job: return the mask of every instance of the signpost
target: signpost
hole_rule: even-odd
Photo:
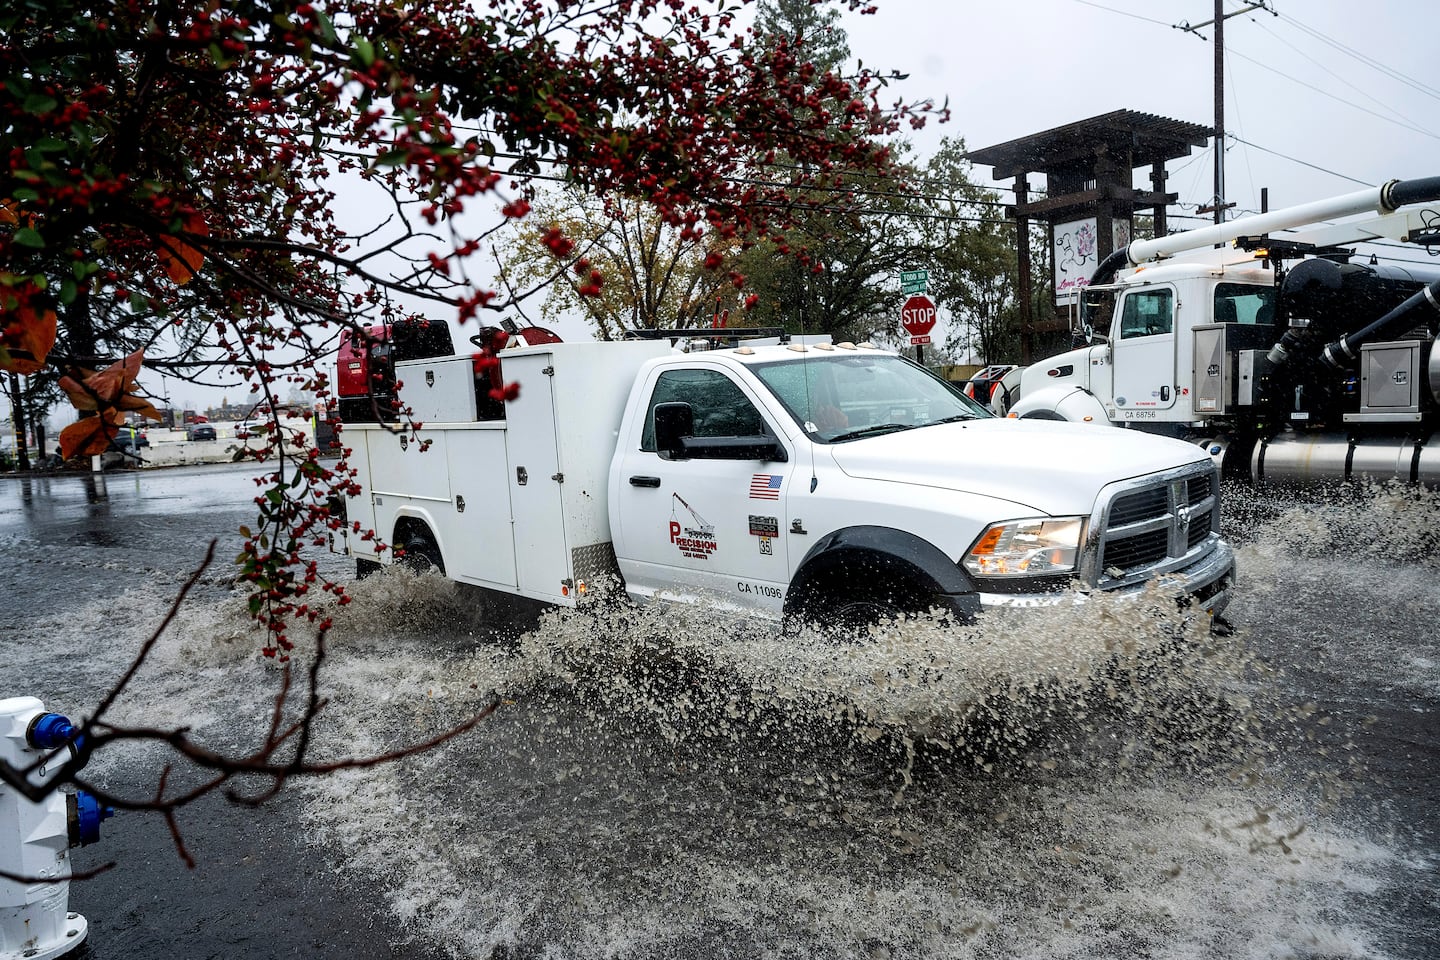
[[[910,335],[910,344],[916,347],[917,361],[923,364],[923,344],[931,343],[930,332],[936,321],[936,307],[928,297],[928,271],[923,269],[900,271],[901,292],[909,297],[901,308],[901,324]]]
[[[902,271],[900,275],[901,292],[905,294],[923,294],[928,292],[928,270],[914,270],[912,271]]]

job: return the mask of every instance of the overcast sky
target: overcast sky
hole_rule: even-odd
[[[845,16],[852,52],[868,66],[905,71],[910,77],[894,87],[905,98],[948,98],[953,120],[916,135],[922,156],[941,135],[961,137],[974,150],[1118,109],[1129,109],[1213,127],[1213,32],[1203,27],[1204,40],[1171,24],[1200,24],[1213,17],[1213,0],[878,0],[877,14]],[[1267,0],[1275,15],[1260,10],[1226,19],[1225,127],[1231,136],[1226,156],[1226,195],[1239,211],[1259,209],[1260,187],[1268,187],[1271,209],[1341,194],[1389,180],[1440,175],[1440,60],[1435,50],[1440,4],[1431,0]],[[1170,164],[1169,189],[1192,211],[1213,195],[1213,154],[1208,146]],[[1227,13],[1244,9],[1239,0],[1224,0]],[[978,167],[977,177],[988,184],[990,168]]]

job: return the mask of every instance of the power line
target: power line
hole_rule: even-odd
[[[1318,88],[1281,71],[1261,61],[1243,54],[1231,47],[1229,52],[1266,70],[1324,96],[1385,121],[1434,139],[1440,140],[1440,135],[1403,121],[1398,120]]]
[[[1383,108],[1388,109],[1398,118],[1408,123],[1415,123],[1410,118],[1389,107],[1383,100],[1368,93],[1346,79],[1326,65],[1268,27],[1264,22],[1252,17],[1251,19],[1263,30],[1271,35],[1274,39],[1288,47],[1296,53],[1333,77],[1346,86]]]
[[[1288,155],[1232,135],[1231,139],[1251,147],[1320,172],[1345,180],[1365,186],[1377,186],[1377,184],[1364,180],[1346,175]]]
[[[1299,30],[1399,82],[1436,99],[1440,99],[1440,91],[1413,79],[1389,66],[1338,41],[1300,21],[1280,12],[1279,17]]]
[[[1090,0],[1075,0],[1075,2],[1134,19],[1162,26],[1169,27],[1173,25],[1164,21],[1159,20],[1101,4]]]

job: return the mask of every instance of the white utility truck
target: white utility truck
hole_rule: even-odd
[[[1440,178],[1405,181],[1156,239],[1136,241],[1103,263],[1082,294],[1076,329],[1090,344],[1031,366],[1003,383],[1010,416],[1117,424],[1199,442],[1232,474],[1258,482],[1315,483],[1363,476],[1440,485],[1440,350],[1434,349],[1440,322],[1440,269],[1421,262],[1440,247]],[[1413,251],[1394,264],[1351,255],[1353,244],[1378,240]]]
[[[1135,433],[996,418],[941,379],[893,353],[866,345],[738,340],[717,349],[678,349],[668,339],[514,346],[500,352],[505,381],[519,382],[519,398],[503,405],[483,403],[492,381],[466,355],[395,363],[417,431],[382,423],[348,423],[342,431],[360,491],[343,503],[349,525],[333,546],[355,558],[362,573],[398,559],[433,566],[455,581],[558,604],[571,604],[603,578],[617,576],[631,598],[708,602],[769,617],[859,625],[888,614],[937,608],[967,620],[987,607],[1057,602],[1069,587],[1134,592],[1156,575],[1174,575],[1198,606],[1217,615],[1227,602],[1234,573],[1234,551],[1220,536],[1220,477],[1212,460],[1192,444]]]

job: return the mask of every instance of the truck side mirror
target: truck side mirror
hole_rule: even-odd
[[[674,458],[684,457],[681,440],[694,434],[694,417],[690,404],[683,402],[658,403],[653,409],[654,427],[657,451]]]

